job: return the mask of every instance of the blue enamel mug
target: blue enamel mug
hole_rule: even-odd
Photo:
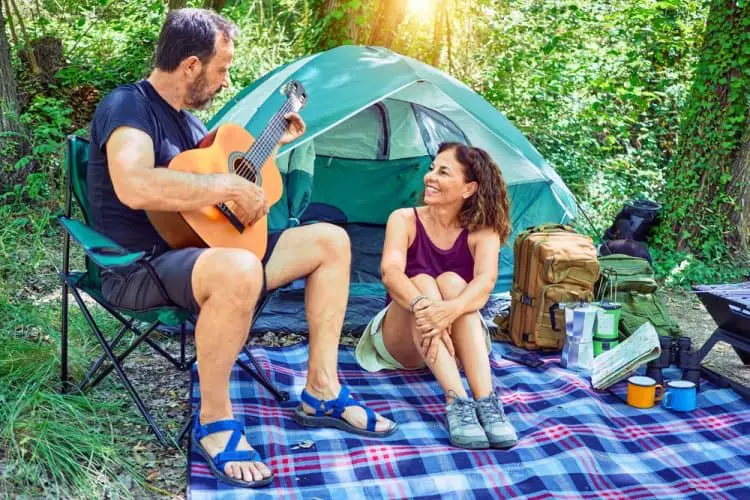
[[[697,395],[696,386],[694,382],[683,380],[669,381],[666,386],[664,395],[662,399],[662,406],[667,409],[678,411],[691,411],[696,409],[697,405]]]

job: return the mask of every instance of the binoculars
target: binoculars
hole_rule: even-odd
[[[695,383],[697,389],[699,388],[700,370],[700,350],[691,348],[691,339],[685,336],[681,336],[676,339],[669,336],[660,336],[661,355],[647,364],[646,376],[655,379],[657,384],[663,384],[664,380],[662,370],[674,364],[682,370],[682,380],[686,380]]]

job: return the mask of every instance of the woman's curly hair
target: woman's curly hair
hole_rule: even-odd
[[[485,150],[455,142],[444,142],[439,147],[438,154],[450,150],[454,150],[457,161],[464,167],[466,182],[477,181],[478,189],[476,193],[465,200],[459,215],[459,223],[471,231],[483,228],[490,228],[500,235],[501,244],[505,243],[511,231],[509,200],[506,184],[498,166]]]

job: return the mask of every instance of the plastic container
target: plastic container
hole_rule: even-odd
[[[593,339],[593,348],[595,357],[619,344],[619,324],[622,307],[620,303],[605,301],[597,304],[598,311],[597,314],[597,324],[595,333]]]

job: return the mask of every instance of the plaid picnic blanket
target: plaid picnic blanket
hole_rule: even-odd
[[[615,387],[614,394],[593,392],[586,378],[561,368],[558,356],[546,357],[544,366],[534,370],[500,358],[504,345],[495,344],[491,358],[494,377],[509,417],[519,434],[519,443],[511,451],[458,449],[449,445],[441,390],[428,370],[366,373],[356,365],[352,348],[341,347],[339,372],[342,382],[373,409],[399,422],[400,430],[384,440],[363,438],[332,429],[301,429],[290,416],[305,382],[308,344],[284,348],[253,348],[257,359],[279,387],[290,392],[293,401],[280,405],[258,384],[235,366],[230,387],[235,417],[245,422],[248,438],[276,475],[273,484],[260,490],[243,490],[217,482],[200,456],[193,452],[189,461],[189,495],[192,499],[237,498],[288,499],[433,498],[490,498],[519,497],[535,499],[554,498],[750,498],[750,406],[730,389],[719,389],[703,381],[698,399],[699,409],[686,415],[658,408],[638,410],[625,405],[617,396],[624,397],[624,383]],[[195,369],[193,373],[193,409],[199,404],[199,390]],[[307,439],[316,443],[309,449],[296,446]]]

